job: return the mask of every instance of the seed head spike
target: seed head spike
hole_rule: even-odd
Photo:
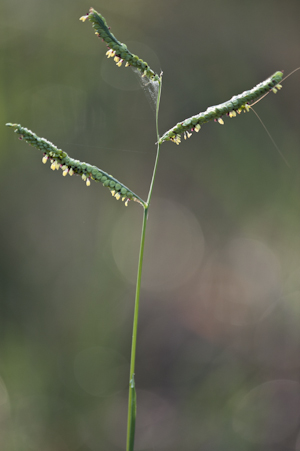
[[[87,186],[90,186],[91,180],[98,182],[102,182],[104,186],[109,188],[113,196],[118,199],[122,196],[126,198],[126,206],[130,200],[133,200],[145,207],[147,202],[144,201],[132,191],[116,179],[99,168],[72,158],[65,152],[58,148],[51,142],[43,138],[39,138],[35,133],[19,124],[7,123],[7,126],[15,128],[15,133],[16,133],[29,144],[43,152],[43,163],[46,163],[48,159],[50,159],[52,171],[62,169],[62,176],[76,174],[80,176]]]
[[[159,144],[169,140],[179,145],[181,134],[184,134],[184,138],[189,137],[190,135],[189,131],[194,131],[198,132],[203,124],[212,120],[216,121],[223,125],[224,123],[222,116],[226,115],[230,117],[235,117],[237,113],[246,112],[250,111],[250,106],[249,102],[253,102],[261,97],[270,91],[277,92],[277,90],[281,88],[280,82],[283,76],[282,72],[278,71],[270,77],[256,86],[252,89],[241,94],[233,97],[228,101],[221,104],[210,107],[204,112],[202,112],[179,123],[169,130],[159,139]]]
[[[114,57],[114,60],[119,68],[121,66],[123,61],[125,61],[125,67],[131,66],[135,68],[140,72],[142,76],[146,76],[150,79],[154,81],[159,81],[160,79],[159,75],[152,70],[147,63],[135,55],[130,52],[125,44],[120,42],[113,34],[108,26],[104,17],[94,9],[90,7],[89,13],[86,15],[81,17],[80,20],[84,22],[89,19],[98,36],[101,37],[108,47],[106,54],[108,58]]]

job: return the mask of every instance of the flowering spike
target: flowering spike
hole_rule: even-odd
[[[272,90],[280,89],[281,85],[279,84],[283,76],[282,72],[278,71],[270,77],[256,86],[252,89],[241,94],[233,97],[228,101],[221,104],[210,107],[207,110],[178,123],[164,134],[159,140],[160,144],[169,140],[177,144],[180,144],[180,137],[183,133],[186,140],[186,134],[193,129],[197,132],[201,129],[201,125],[212,120],[218,121],[220,124],[224,124],[222,116],[226,114],[230,117],[235,117],[236,113],[247,112],[250,110],[249,102],[253,102]]]
[[[145,61],[142,60],[137,56],[133,54],[129,51],[124,43],[119,42],[110,30],[107,24],[105,19],[102,15],[92,8],[89,9],[89,14],[80,18],[84,22],[88,18],[96,32],[103,40],[107,45],[110,49],[106,52],[107,58],[113,57],[118,64],[121,59],[126,61],[126,67],[131,66],[135,68],[140,72],[142,76],[146,76],[150,79],[154,81],[159,81],[160,79],[159,75],[154,72]]]
[[[18,124],[6,123],[7,126],[15,128],[15,133],[22,137],[29,144],[43,152],[43,164],[50,157],[51,169],[54,170],[61,168],[63,176],[67,175],[68,172],[71,177],[74,173],[78,175],[85,181],[87,186],[90,186],[91,181],[100,182],[111,190],[112,195],[119,199],[121,198],[121,195],[127,199],[127,204],[131,199],[146,207],[146,202],[144,201],[132,191],[112,176],[101,170],[99,168],[69,157],[67,153],[58,148],[52,143],[44,138],[40,138],[34,133],[28,129]]]

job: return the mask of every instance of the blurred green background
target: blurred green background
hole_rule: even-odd
[[[104,15],[114,34],[158,72],[164,71],[160,121],[161,134],[179,121],[252,87],[279,69],[287,74],[300,65],[299,0],[238,1],[168,0],[98,0],[94,5],[84,0],[2,0],[0,7],[1,77],[0,81],[1,201],[0,451],[116,451],[125,449],[126,411],[134,289],[142,211],[138,204],[116,202],[101,185],[93,183],[88,189],[78,177],[63,177],[41,163],[42,155],[3,126],[7,122],[18,122],[53,142],[75,158],[95,164],[117,178],[146,199],[155,156],[155,123],[153,111],[133,72],[106,59],[104,45],[94,35],[91,25],[77,20],[92,6]],[[299,115],[300,71],[284,82],[282,92],[270,95],[254,107],[289,163],[288,168],[252,111],[222,125],[207,123],[199,134],[180,144],[163,144],[148,224],[138,340],[136,376],[138,403],[136,451],[300,450],[300,194]]]

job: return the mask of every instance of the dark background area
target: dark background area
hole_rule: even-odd
[[[142,213],[139,204],[116,202],[100,184],[92,183],[88,189],[78,177],[63,177],[41,163],[42,154],[21,141],[3,124],[16,121],[56,144],[72,157],[94,164],[113,175],[146,199],[155,156],[155,120],[153,111],[132,70],[118,67],[105,57],[106,46],[95,37],[91,25],[77,20],[92,6],[104,15],[114,34],[157,72],[164,71],[163,87],[159,125],[161,134],[179,121],[256,85],[279,69],[287,74],[300,65],[299,0],[242,1],[115,0],[95,2],[56,0],[2,0],[0,8],[0,110],[1,169],[0,372],[0,451],[116,451],[125,449],[128,378],[135,281]],[[225,126],[210,122],[183,144],[163,143],[148,223],[139,326],[136,375],[138,401],[136,450],[195,451],[275,451],[300,450],[300,196],[299,113],[300,71],[284,82],[281,92],[269,95],[255,108],[290,166],[287,166],[253,112],[225,120]]]

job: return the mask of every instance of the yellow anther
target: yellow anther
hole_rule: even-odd
[[[126,208],[128,205],[129,199],[127,199],[125,203]]]
[[[111,193],[114,198],[115,192],[115,190],[112,190]]]
[[[85,174],[82,174],[82,177],[81,177],[83,181],[86,181],[87,178]]]
[[[116,192],[115,197],[118,201],[119,200],[121,196],[118,192],[117,194]]]
[[[48,157],[47,155],[44,155],[42,159],[42,163],[45,164],[47,163]]]
[[[89,177],[86,181],[86,186],[90,186],[91,182],[90,184],[90,180]]]
[[[201,128],[200,124],[197,124],[195,127],[195,131],[198,133]]]
[[[127,67],[131,65],[127,62],[126,61],[125,67]]]
[[[118,63],[120,59],[117,55],[116,57],[115,55],[114,60],[117,64]]]
[[[72,176],[74,173],[73,169],[71,168],[69,171],[69,175]]]
[[[56,168],[56,163],[57,162],[53,161],[50,167],[52,171],[53,169],[53,172]]]
[[[282,87],[282,85],[278,84],[276,86],[272,88],[273,93],[276,94],[278,90],[280,90]]]
[[[222,118],[218,118],[218,120],[219,124],[224,125],[224,122]]]
[[[81,20],[82,22],[86,22],[85,21],[88,17],[88,15],[86,15],[79,18],[79,20]]]
[[[186,133],[188,138],[190,138],[192,135],[192,133],[190,133],[187,131]]]
[[[61,174],[64,176],[66,176],[68,172],[68,167],[64,165],[65,166],[62,166],[63,173]]]

